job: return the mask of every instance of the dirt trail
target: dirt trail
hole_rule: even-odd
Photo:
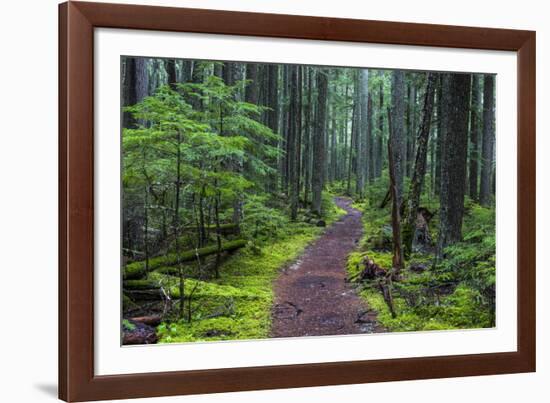
[[[275,301],[272,311],[272,337],[286,337],[372,333],[377,331],[376,315],[356,293],[352,286],[346,282],[346,259],[349,253],[353,251],[362,235],[361,212],[351,207],[352,200],[337,197],[335,201],[338,206],[344,209],[349,213],[330,226],[318,240],[307,248],[299,259],[283,270],[274,285]]]

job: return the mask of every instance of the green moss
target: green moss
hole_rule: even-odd
[[[149,270],[154,270],[164,266],[170,266],[175,265],[181,262],[185,262],[195,260],[197,255],[204,257],[217,253],[217,245],[211,245],[206,247],[195,250],[186,251],[179,254],[173,253],[153,258],[149,260]],[[125,280],[138,279],[145,275],[145,262],[142,261],[131,263],[126,265],[123,272],[123,277]],[[238,249],[246,245],[246,240],[239,239],[239,240],[228,241],[223,243],[222,248],[225,251],[230,251]]]
[[[394,308],[397,314],[394,319],[382,295],[374,282],[363,282],[358,284],[361,297],[377,312],[379,324],[389,331],[416,331],[483,328],[494,326],[495,250],[495,208],[484,208],[467,199],[463,229],[463,241],[445,249],[445,257],[435,265],[433,254],[414,253],[406,260],[401,280],[393,282],[393,293]],[[392,265],[392,252],[380,248],[391,236],[389,205],[384,209],[377,207],[384,196],[382,189],[375,183],[370,199],[353,205],[363,212],[364,235],[360,242],[360,249],[350,254],[347,263],[348,278],[357,281],[359,273],[363,270],[362,260],[367,256],[380,266],[387,269]],[[424,193],[421,204],[432,211],[438,211],[438,202],[432,200]],[[426,269],[423,273],[416,273],[407,269],[412,263],[425,265]],[[430,224],[433,239],[437,239],[437,233],[432,229],[438,227],[438,214]]]
[[[133,263],[127,264],[123,270],[123,276],[124,280],[128,280],[139,279],[143,278],[146,274],[145,266],[146,265],[141,262],[137,262]]]
[[[208,282],[189,279],[185,281],[186,296],[194,288],[191,304],[193,314],[190,322],[182,320],[171,323],[164,323],[157,329],[162,343],[216,340],[259,339],[268,337],[271,326],[271,309],[273,302],[273,294],[272,285],[282,267],[291,263],[303,252],[304,248],[323,232],[323,228],[297,221],[287,222],[285,228],[281,228],[278,237],[265,242],[258,242],[255,248],[248,247],[237,252],[220,267],[220,278]],[[156,271],[149,276],[166,285],[175,300],[179,297],[178,279]],[[330,206],[325,210],[325,219],[328,225],[339,218],[346,211]]]
[[[138,305],[129,297],[125,294],[123,294],[123,306],[125,310],[129,310],[138,308]]]
[[[136,325],[133,323],[127,320],[128,319],[123,319],[122,324],[123,328],[128,331],[132,331],[136,329]]]

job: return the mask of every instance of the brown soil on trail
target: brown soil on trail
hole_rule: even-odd
[[[348,254],[354,250],[362,234],[361,212],[351,207],[352,200],[344,198],[335,198],[336,204],[349,213],[330,226],[312,245],[308,246],[302,255],[291,265],[283,270],[274,284],[275,300],[272,310],[272,337],[289,337],[373,333],[381,330],[376,322],[376,315],[358,295],[352,286],[346,282],[346,261]]]

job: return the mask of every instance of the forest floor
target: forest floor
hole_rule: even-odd
[[[363,232],[362,213],[351,206],[353,200],[342,197],[335,197],[337,206],[347,211],[345,215],[331,225],[326,230],[314,243],[307,247],[302,255],[295,261],[282,270],[274,285],[275,300],[272,310],[272,322],[271,337],[286,337],[374,333],[382,330],[376,320],[376,312],[369,309],[365,301],[357,293],[353,285],[347,282],[346,262],[349,254],[355,250]]]

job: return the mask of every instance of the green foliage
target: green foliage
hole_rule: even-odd
[[[164,323],[157,329],[162,343],[180,342],[243,339],[258,339],[268,337],[271,325],[271,308],[273,301],[272,283],[279,273],[280,269],[296,259],[306,246],[322,233],[323,229],[301,221],[291,222],[285,216],[280,220],[286,223],[274,232],[271,237],[263,238],[259,235],[254,241],[257,248],[248,247],[239,251],[224,263],[220,271],[220,278],[207,281],[202,281],[189,278],[185,280],[186,297],[190,297],[192,321],[182,320]],[[162,273],[162,270],[157,270],[148,277],[163,285],[175,301],[179,296],[177,278]],[[333,203],[327,206],[327,223],[329,224],[340,217],[342,213]],[[253,201],[260,204],[256,208],[260,213],[267,209],[261,198]],[[244,225],[243,230],[249,232]]]
[[[187,251],[179,253],[173,253],[153,258],[149,260],[149,270],[154,270],[166,266],[172,266],[184,262],[192,261],[196,259],[197,255],[203,257],[217,253],[217,245],[211,245],[206,247]],[[142,261],[127,264],[123,273],[123,278],[126,280],[138,279],[145,274],[146,263]],[[237,239],[239,240],[228,241],[222,244],[222,249],[227,250],[234,250],[247,245],[245,240]]]
[[[162,343],[238,339],[256,339],[268,337],[271,324],[270,310],[273,300],[272,283],[278,274],[280,268],[294,260],[313,239],[321,233],[320,229],[304,223],[289,223],[292,227],[287,233],[262,244],[260,252],[256,253],[247,248],[240,251],[224,263],[220,278],[211,282],[200,282],[192,297],[192,305],[193,317],[191,322],[181,321],[172,324],[166,323],[159,327],[159,335]],[[186,282],[186,289],[193,289],[197,283],[189,278]],[[175,284],[171,289],[177,297]]]
[[[278,142],[279,137],[256,119],[263,109],[257,106],[237,101],[234,95],[239,86],[226,86],[219,77],[212,76],[202,83],[182,84],[177,91],[167,86],[159,87],[154,95],[147,97],[137,104],[127,107],[125,111],[131,113],[137,123],[135,127],[123,128],[123,176],[125,220],[130,221],[147,215],[147,227],[132,249],[143,250],[145,242],[150,242],[160,238],[164,242],[169,231],[174,231],[168,224],[176,222],[170,207],[176,198],[187,201],[187,208],[178,209],[177,221],[183,227],[192,227],[199,221],[199,213],[204,217],[205,206],[214,204],[215,200],[219,201],[219,217],[225,217],[239,199],[245,199],[245,193],[253,188],[257,178],[274,173],[273,169],[262,161],[277,157],[278,150],[269,144]],[[198,99],[202,104],[199,109],[192,106]],[[212,226],[211,213],[208,217]],[[126,271],[134,271],[134,266]]]
[[[253,240],[273,238],[277,238],[280,234],[284,232],[289,223],[288,215],[284,214],[281,210],[267,205],[268,199],[268,195],[249,195],[246,199],[243,208],[244,213],[242,223],[242,230],[244,234],[248,239]]]
[[[128,331],[132,331],[136,329],[136,325],[135,324],[131,322],[126,319],[123,319],[122,322],[123,329]]]
[[[495,326],[495,208],[484,208],[468,199],[466,203],[463,231],[463,241],[448,247],[444,252],[444,259],[436,262],[432,253],[413,253],[404,264],[407,268],[412,264],[425,266],[425,270],[420,273],[405,269],[400,280],[393,282],[392,290],[394,305],[397,316],[393,317],[375,282],[364,282],[358,285],[362,297],[366,300],[370,307],[378,312],[378,322],[389,331],[410,331],[485,328]],[[392,251],[380,249],[382,239],[391,239],[391,229],[388,225],[390,218],[387,208],[381,210],[378,206],[384,196],[380,188],[375,183],[373,193],[368,202],[356,203],[355,207],[363,211],[364,233],[359,250],[349,255],[347,263],[348,278],[356,282],[364,267],[362,262],[366,255],[380,266],[387,269],[391,267]]]

